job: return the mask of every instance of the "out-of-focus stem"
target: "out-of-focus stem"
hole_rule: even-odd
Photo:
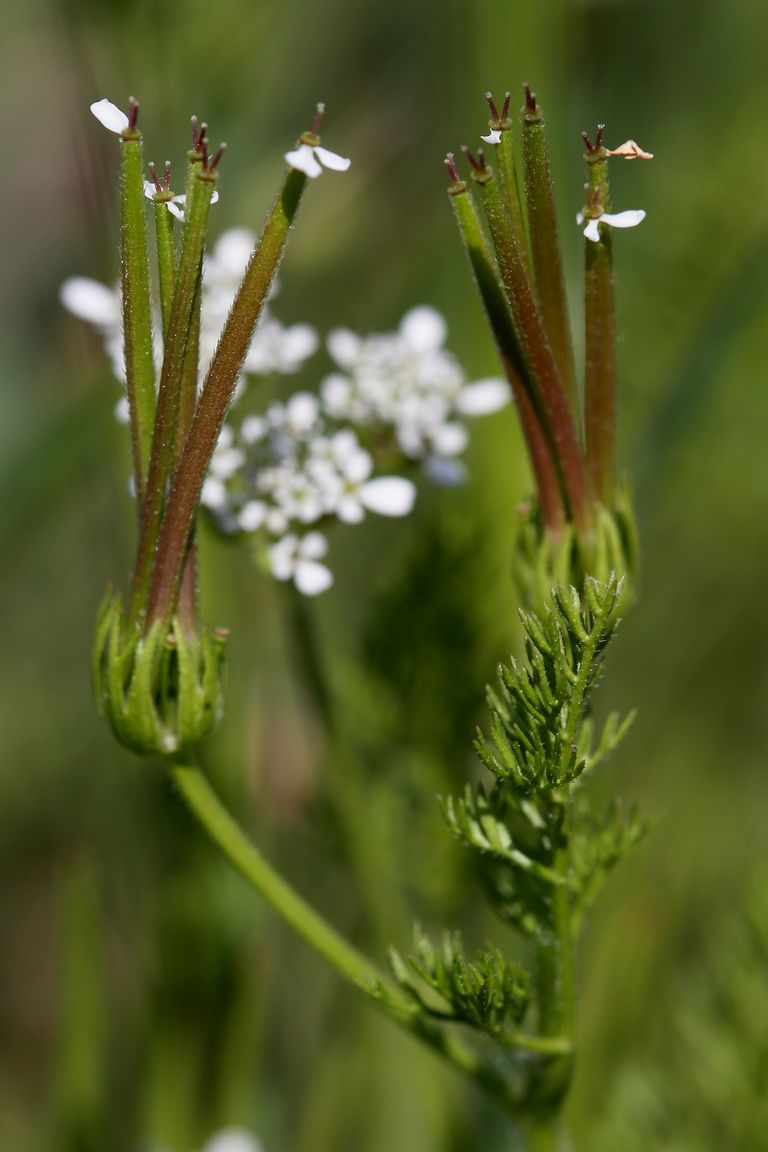
[[[578,424],[579,407],[572,342],[556,216],[548,150],[543,115],[533,95],[526,88],[526,104],[522,110],[524,168],[532,260],[537,299],[545,329],[574,418]]]

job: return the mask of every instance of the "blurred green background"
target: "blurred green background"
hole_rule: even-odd
[[[485,130],[484,92],[531,82],[547,115],[576,332],[583,241],[571,221],[582,200],[581,131],[605,120],[610,144],[633,136],[657,159],[615,168],[614,206],[646,208],[643,228],[618,237],[622,457],[634,479],[644,554],[642,597],[616,646],[599,707],[639,707],[638,725],[598,786],[663,816],[651,836],[609,884],[582,948],[581,1057],[568,1116],[578,1149],[766,1149],[768,1123],[755,1120],[766,1073],[768,947],[743,938],[766,858],[768,455],[767,451],[768,165],[763,110],[768,104],[763,6],[755,0],[541,0],[536,4],[420,0],[33,1],[6,9],[0,53],[5,175],[0,420],[0,1147],[18,1152],[162,1149],[190,1152],[225,1123],[248,1126],[271,1152],[417,1152],[511,1147],[502,1116],[340,986],[211,853],[156,770],[118,749],[94,713],[87,676],[92,619],[106,584],[129,571],[132,545],[124,433],[111,419],[117,390],[96,337],[59,307],[58,284],[76,272],[109,281],[117,274],[115,146],[86,110],[93,99],[139,97],[148,158],[182,160],[190,112],[209,119],[213,141],[229,141],[213,228],[260,224],[288,147],[320,98],[328,103],[323,142],[354,160],[348,178],[326,177],[311,189],[283,268],[280,319],[385,331],[413,304],[430,301],[447,314],[454,349],[474,378],[495,372],[493,352],[446,203],[442,156]],[[315,629],[336,712],[330,750],[295,644],[296,604],[254,571],[243,552],[205,536],[207,617],[233,628],[231,701],[224,728],[206,751],[206,767],[270,854],[334,922],[381,957],[389,939],[405,944],[413,914],[429,925],[461,924],[478,944],[490,929],[463,856],[442,831],[434,795],[465,779],[484,685],[517,636],[509,569],[515,511],[529,484],[513,414],[475,424],[464,490],[424,491],[410,521],[340,529],[332,540],[337,584],[298,624]],[[301,383],[316,385],[327,363],[317,357]]]

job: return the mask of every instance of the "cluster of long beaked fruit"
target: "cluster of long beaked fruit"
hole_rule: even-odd
[[[614,150],[604,147],[602,124],[594,143],[583,133],[588,177],[583,208],[576,218],[586,237],[585,302],[585,357],[582,402],[577,382],[543,113],[527,83],[522,111],[522,182],[519,178],[507,92],[500,114],[490,92],[485,95],[490,110],[489,133],[481,138],[495,149],[493,168],[482,150],[463,149],[470,166],[470,181],[461,180],[454,155],[449,153],[445,162],[451,181],[449,195],[499,354],[513,392],[539,495],[537,517],[543,533],[555,537],[571,526],[587,566],[599,519],[620,501],[615,462],[616,326],[610,230],[639,224],[646,214],[639,210],[612,214],[607,167],[611,156],[651,159],[633,140]]]
[[[90,110],[121,141],[121,279],[126,387],[130,418],[139,537],[137,558],[126,605],[119,594],[109,592],[97,621],[92,667],[97,701],[119,739],[139,753],[173,755],[207,735],[222,710],[223,636],[199,630],[194,530],[201,489],[258,320],[275,277],[308,179],[315,179],[325,167],[345,171],[350,162],[322,148],[317,129],[325,107],[318,105],[311,127],[285,157],[287,167],[252,254],[198,395],[201,275],[207,221],[224,146],[209,156],[206,126],[192,118],[193,139],[188,158],[181,248],[177,256],[173,231],[179,199],[173,195],[169,168],[148,190],[143,171],[142,138],[137,126],[138,104],[132,97],[127,115],[108,101],[98,101]],[[148,193],[155,204],[164,353],[156,391],[145,206]]]

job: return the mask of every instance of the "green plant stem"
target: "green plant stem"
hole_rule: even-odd
[[[550,167],[543,115],[532,95],[523,110],[523,153],[531,248],[537,297],[546,332],[575,420],[578,426],[579,400],[576,386],[574,359]]]
[[[511,1115],[520,1115],[521,1101],[508,1082],[497,1069],[459,1039],[423,1017],[383,973],[338,933],[274,870],[224,807],[197,766],[189,762],[172,761],[169,765],[171,777],[193,816],[229,862],[255,891],[259,893],[302,939],[329,963],[337,973],[370,996],[381,1011],[423,1042],[450,1064],[485,1090]]]
[[[497,270],[487,245],[473,201],[464,182],[459,182],[448,189],[452,206],[505,373],[511,387],[536,482],[543,522],[549,530],[558,531],[565,521],[562,495],[552,447],[547,440],[541,415],[536,409],[536,397],[527,383],[524,359],[512,321],[507,300],[499,282]]]
[[[547,1116],[545,1117],[536,1117],[526,1121],[523,1126],[527,1148],[527,1152],[567,1152],[570,1146],[564,1131],[561,1120],[556,1116]]]
[[[548,439],[554,446],[570,515],[579,532],[587,532],[589,527],[589,507],[586,470],[574,420],[522,257],[507,222],[497,183],[489,168],[475,178],[479,192],[526,367],[526,374],[537,390],[537,403],[545,419]]]
[[[155,406],[155,380],[143,172],[142,137],[136,129],[126,129],[121,138],[121,233],[122,303],[126,384],[129,406],[137,506],[140,517],[145,492],[151,453]]]
[[[280,264],[307,180],[303,173],[289,169],[274,201],[232,306],[209,367],[186,441],[176,469],[159,536],[147,608],[147,621],[168,620],[173,613],[189,539],[204,478],[224,421],[253,332]]]

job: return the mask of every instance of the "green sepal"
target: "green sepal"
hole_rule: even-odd
[[[124,606],[121,595],[109,592],[102,603],[97,618],[92,661],[94,693],[99,711],[106,718],[119,742],[141,755],[168,757],[188,752],[214,730],[224,712],[226,669],[224,655],[225,635],[204,630],[200,636],[186,631],[175,617],[167,629],[159,622],[143,633],[138,626],[126,630]]]

